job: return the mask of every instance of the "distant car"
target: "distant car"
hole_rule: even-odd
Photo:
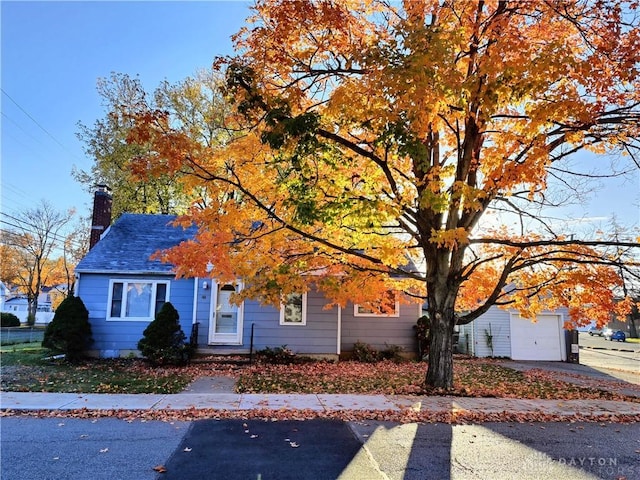
[[[625,342],[626,340],[626,336],[624,332],[620,330],[618,330],[614,332],[607,332],[605,339],[607,338],[611,341]]]
[[[596,335],[601,336],[603,335],[603,329],[601,328],[595,327],[591,327],[588,332],[590,336]]]

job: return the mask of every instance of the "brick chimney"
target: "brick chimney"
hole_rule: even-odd
[[[89,249],[93,248],[100,239],[100,237],[111,223],[111,218],[112,200],[111,189],[105,185],[97,185],[94,195],[93,213]]]

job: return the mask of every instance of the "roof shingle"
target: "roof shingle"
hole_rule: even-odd
[[[185,229],[172,225],[177,216],[171,215],[139,214],[123,214],[109,229],[103,237],[77,265],[76,271],[82,273],[103,273],[107,272],[120,273],[172,273],[174,269],[173,265],[148,258],[155,252],[173,247],[186,240],[193,238],[197,231],[195,226]]]

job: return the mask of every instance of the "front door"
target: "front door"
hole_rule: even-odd
[[[212,314],[209,341],[212,344],[219,344],[238,345],[242,344],[242,321],[243,313],[242,305],[236,305],[231,302],[231,296],[239,290],[239,286],[231,284],[214,284],[214,292],[212,292]]]

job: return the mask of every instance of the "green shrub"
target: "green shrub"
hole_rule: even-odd
[[[403,350],[401,346],[397,345],[387,345],[386,343],[386,347],[384,350],[380,351],[378,355],[381,360],[390,360],[394,362],[400,362],[404,360],[401,354]]]
[[[71,362],[77,361],[81,358],[83,353],[93,341],[91,334],[91,326],[88,320],[89,313],[81,299],[72,295],[70,295],[61,302],[56,311],[52,320],[47,326],[45,330],[42,346],[63,354],[65,354],[67,360]]]
[[[182,365],[189,362],[192,352],[192,348],[186,341],[186,336],[182,330],[179,323],[179,315],[177,311],[170,302],[166,302],[153,320],[143,332],[143,337],[138,343],[138,348],[144,357],[148,359],[153,365],[165,365],[169,364]]]
[[[368,344],[358,341],[354,343],[353,354],[353,359],[360,362],[369,363],[374,363],[380,360],[380,356],[378,352],[375,348]]]
[[[20,322],[19,318],[15,315],[11,313],[5,312],[0,313],[0,327],[20,327]]]
[[[290,364],[296,362],[296,354],[289,349],[284,344],[283,346],[271,348],[270,346],[256,352],[257,359],[262,362],[272,364]]]
[[[280,346],[282,347],[266,347],[256,352],[256,356],[258,360],[264,363],[269,363],[273,365],[287,365],[296,362],[297,358],[295,353],[285,345]]]

